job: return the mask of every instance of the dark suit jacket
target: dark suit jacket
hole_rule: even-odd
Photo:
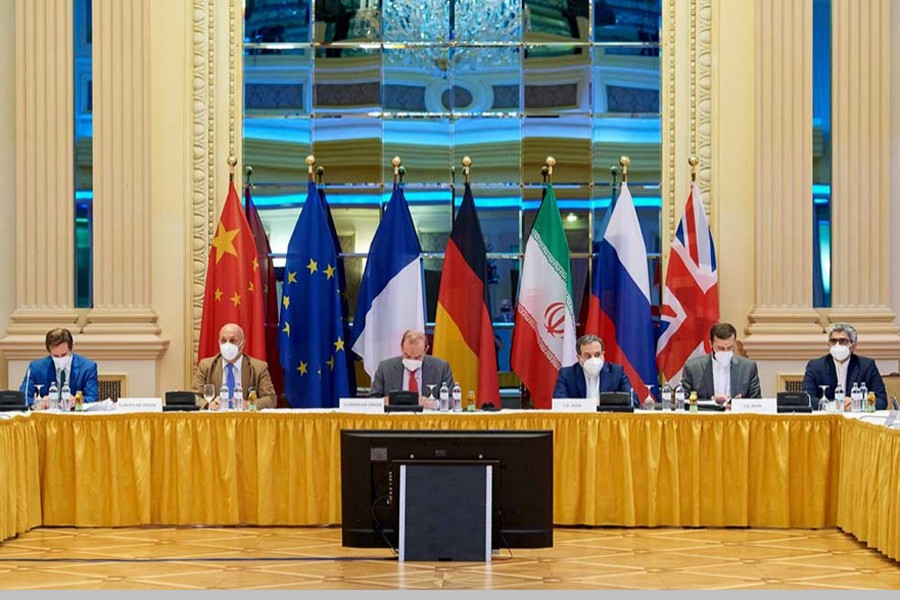
[[[682,378],[686,394],[696,390],[699,399],[711,399],[715,396],[713,374],[712,355],[708,354],[687,360],[683,369]],[[744,398],[761,398],[761,392],[757,366],[755,362],[735,355],[732,359],[730,367],[730,386],[731,398],[739,395]]]
[[[98,401],[98,375],[97,366],[95,362],[73,352],[69,380],[69,385],[73,398],[77,391],[82,391],[84,403]],[[40,395],[44,397],[48,394],[50,383],[57,380],[56,370],[51,355],[32,361],[20,386],[19,390],[26,394],[27,402],[32,402],[36,389],[35,384],[42,384]]]
[[[887,397],[884,383],[874,360],[854,354],[850,355],[847,376],[847,383],[846,396],[850,398],[850,389],[855,381],[859,383],[865,382],[867,389],[875,393],[877,410],[885,410],[887,406]],[[818,385],[829,385],[825,395],[833,401],[835,388],[837,384],[837,375],[834,360],[830,353],[825,356],[811,360],[807,364],[801,388],[810,395],[812,406],[817,409],[821,390]]]
[[[380,362],[378,366],[370,388],[369,397],[382,397],[393,391],[398,391],[403,389],[404,368],[401,357],[393,357]],[[419,393],[422,397],[429,394],[428,384],[435,384],[434,394],[438,394],[441,383],[447,383],[451,388],[454,381],[450,365],[442,359],[426,354],[423,359],[422,372],[422,388]]]
[[[587,398],[585,373],[579,361],[574,364],[560,369],[553,395],[554,398]],[[632,388],[622,366],[605,361],[599,375],[599,382],[600,392],[631,392]],[[638,398],[633,396],[633,406],[638,407]]]
[[[241,385],[246,399],[248,387],[255,387],[257,391],[257,409],[272,408],[277,407],[277,398],[266,363],[244,354],[241,365]],[[200,361],[194,375],[192,386],[192,390],[197,396],[197,403],[204,408],[207,401],[202,397],[203,385],[210,382],[215,385],[217,397],[223,380],[223,361],[220,353],[213,357],[209,357]]]

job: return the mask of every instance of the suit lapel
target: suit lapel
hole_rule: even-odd
[[[217,355],[210,371],[210,382],[215,386],[217,393],[223,382],[223,361],[221,355]]]
[[[587,394],[586,375],[579,362],[579,364],[577,368],[576,389],[579,398],[586,398]],[[605,363],[600,375],[600,380],[602,383],[603,375],[603,369],[607,369]],[[600,385],[600,389],[602,390],[602,385]]]
[[[704,364],[702,376],[702,384],[698,393],[698,397],[700,394],[700,390],[704,391],[709,390],[708,397],[712,398],[715,394],[715,390],[712,367],[712,356],[709,354]],[[708,396],[705,393],[704,396]]]
[[[403,388],[404,369],[402,359],[394,362],[391,366],[391,374],[390,379],[385,381],[386,387],[385,393],[388,393],[393,390],[402,390]]]
[[[732,357],[732,359],[729,371],[730,372],[729,379],[730,377],[729,386],[730,396],[733,397],[740,393],[736,388],[736,384],[739,380],[739,371],[740,367],[738,361],[737,363],[736,357]]]
[[[242,389],[246,397],[248,388],[250,387],[251,377],[252,377],[254,368],[250,361],[249,357],[245,355],[243,358],[243,362],[241,372],[241,383]]]

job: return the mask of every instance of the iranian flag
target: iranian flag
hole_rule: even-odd
[[[525,249],[511,353],[511,367],[530,392],[534,408],[546,409],[550,407],[559,367],[572,365],[577,361],[572,281],[568,246],[553,189],[548,185]]]

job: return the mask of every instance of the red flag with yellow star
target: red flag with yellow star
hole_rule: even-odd
[[[229,184],[229,192],[211,244],[206,281],[198,353],[198,360],[219,354],[219,332],[222,326],[228,323],[236,323],[243,328],[245,336],[244,353],[260,360],[266,361],[266,349],[264,304],[256,244],[233,181]]]

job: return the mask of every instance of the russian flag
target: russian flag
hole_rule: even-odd
[[[649,393],[654,393],[657,382],[653,326],[651,311],[649,270],[647,252],[637,215],[627,183],[623,182],[620,194],[615,204],[603,237],[600,242],[594,265],[592,293],[585,333],[598,335],[604,341],[606,361],[623,366],[633,388],[640,398],[646,398]]]
[[[364,273],[361,282],[351,337],[351,349],[362,358],[365,371],[373,377],[380,361],[399,355],[403,332],[410,329],[425,331],[424,283],[420,245],[402,188],[396,185],[370,247]]]

